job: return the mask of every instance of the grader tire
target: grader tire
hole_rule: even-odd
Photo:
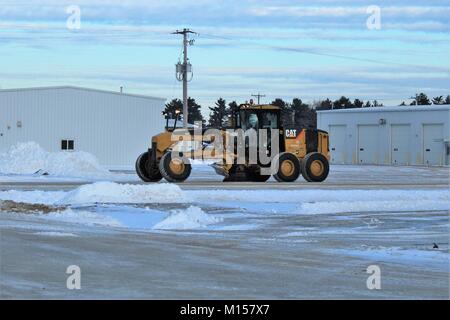
[[[315,152],[316,153],[311,153],[307,155],[302,161],[302,174],[305,180],[309,182],[323,182],[328,177],[329,171],[329,163],[327,158],[323,154]]]
[[[158,182],[163,178],[157,166],[152,166],[150,162],[152,149],[148,151],[150,152],[146,152],[140,155],[137,160],[135,166],[136,172],[140,179],[145,182]]]
[[[185,157],[176,158],[172,158],[172,152],[168,152],[164,154],[159,163],[159,169],[162,175],[168,182],[175,183],[179,183],[183,182],[190,176],[191,172],[191,165],[189,159]]]
[[[297,180],[301,172],[301,168],[299,159],[294,155],[290,153],[280,153],[278,160],[278,172],[273,177],[279,182],[293,182]]]

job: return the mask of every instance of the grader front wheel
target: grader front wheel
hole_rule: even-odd
[[[185,157],[172,157],[172,152],[168,152],[164,154],[159,163],[159,169],[162,175],[168,182],[177,183],[183,182],[190,176],[191,172],[191,165],[189,159]]]
[[[301,170],[300,163],[297,157],[290,153],[281,153],[278,159],[278,172],[273,177],[279,182],[293,182],[297,180],[300,174]]]

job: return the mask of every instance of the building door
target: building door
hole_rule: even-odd
[[[445,150],[444,145],[443,132],[444,132],[442,124],[424,124],[423,127],[423,145],[424,165],[443,165],[444,159],[444,152]]]
[[[330,139],[330,143],[331,163],[336,164],[345,164],[347,159],[346,158],[346,151],[347,139],[346,129],[347,129],[345,125],[330,125],[329,128]]]
[[[410,125],[391,125],[391,160],[393,165],[409,165],[411,161],[410,159],[411,155],[411,129]]]
[[[379,125],[359,125],[358,128],[358,160],[360,164],[379,164]]]

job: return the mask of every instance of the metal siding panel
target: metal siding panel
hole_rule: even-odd
[[[346,164],[346,158],[347,136],[347,126],[343,125],[329,125],[330,139],[330,143],[331,163],[336,164]]]
[[[424,164],[429,165],[443,165],[444,163],[445,152],[444,135],[444,128],[443,124],[423,124],[423,146]]]
[[[59,88],[57,89],[12,91],[0,92],[0,107],[3,114],[0,120],[0,134],[5,128],[8,122],[16,124],[17,120],[22,121],[22,127],[19,131],[12,124],[7,136],[0,137],[0,149],[6,149],[18,142],[35,141],[48,151],[60,151],[60,139],[75,139],[75,150],[82,150],[96,155],[102,164],[114,167],[125,167],[132,168],[139,153],[144,152],[148,148],[151,136],[156,134],[163,130],[163,121],[160,115],[165,103],[161,100],[113,94],[75,89]]]
[[[399,125],[394,123],[391,127],[391,163],[394,165],[409,165],[411,162],[411,141],[412,137],[411,130],[411,126],[408,124],[403,124]]]
[[[358,125],[358,159],[360,164],[379,164],[379,125]]]

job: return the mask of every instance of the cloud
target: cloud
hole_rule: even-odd
[[[324,6],[320,7],[310,6],[269,6],[265,7],[255,7],[250,9],[248,13],[258,16],[272,16],[287,17],[338,17],[361,16],[368,16],[367,11],[368,6],[360,6],[356,7],[348,6]],[[450,6],[444,6],[428,7],[422,6],[381,6],[381,14],[389,16],[408,16],[412,17],[423,16],[437,16],[444,17],[450,15]]]
[[[276,27],[285,28],[335,28],[337,23],[339,28],[365,28],[365,18],[369,16],[366,11],[368,6],[363,6],[357,1],[314,1],[315,5],[298,5],[309,3],[305,1],[275,1],[277,5],[273,5],[274,1],[232,0],[198,0],[194,1],[182,0],[148,1],[132,1],[128,0],[120,1],[108,0],[104,1],[86,0],[77,0],[76,4],[80,6],[82,21],[90,23],[101,22],[114,25],[120,23],[132,26],[147,25],[184,25],[214,28],[223,26],[267,29]],[[376,4],[382,8],[382,18],[393,28],[398,28],[414,22],[416,29],[422,24],[430,30],[430,23],[435,23],[432,30],[448,30],[449,23],[450,6],[444,1],[404,1],[388,1],[378,0]],[[74,0],[40,0],[27,3],[5,0],[0,7],[0,21],[23,21],[32,22],[59,21],[64,22],[67,18],[66,7],[73,4]],[[438,4],[432,6],[429,2]]]
[[[174,0],[154,1],[76,0],[82,11],[82,29],[74,32],[66,29],[66,6],[73,4],[73,0],[36,0],[27,2],[0,0],[0,46],[3,58],[0,62],[0,74],[4,80],[3,87],[69,84],[116,90],[122,84],[131,91],[170,98],[181,94],[181,88],[174,78],[173,64],[180,54],[180,37],[170,35],[171,31],[184,26],[192,27],[200,34],[190,54],[196,74],[190,88],[191,94],[204,104],[210,105],[219,96],[242,101],[249,99],[249,94],[259,90],[268,95],[268,100],[275,97],[290,98],[296,96],[309,100],[344,95],[366,99],[404,99],[419,90],[429,89],[429,95],[450,93],[449,80],[450,65],[446,53],[450,51],[450,6],[446,0],[376,0],[382,9],[382,29],[378,31],[366,30],[366,7],[358,0],[318,0],[313,2],[304,0]]]

